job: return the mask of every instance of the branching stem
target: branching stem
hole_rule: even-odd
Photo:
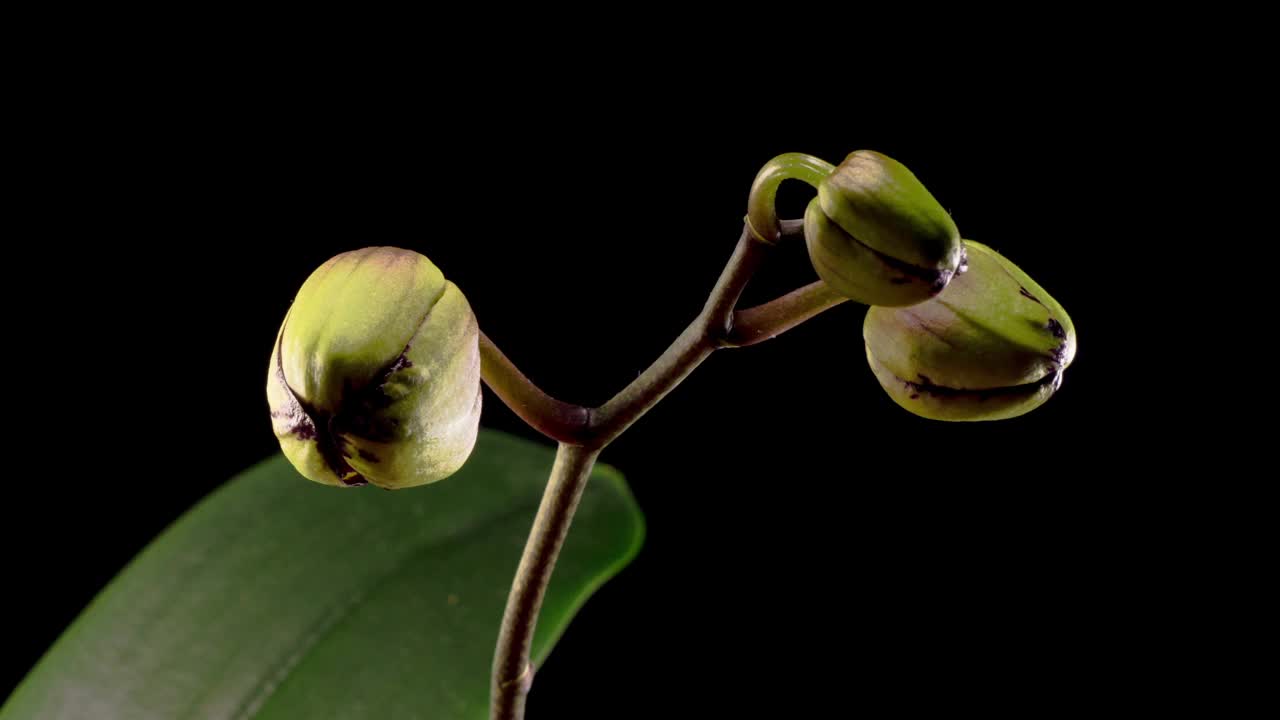
[[[791,154],[771,160],[756,179],[749,203],[751,214],[732,254],[700,314],[653,364],[609,401],[595,409],[560,401],[537,388],[483,332],[480,339],[482,377],[494,393],[530,426],[559,443],[555,463],[521,559],[504,614],[494,659],[491,692],[491,720],[522,720],[534,671],[530,659],[531,643],[543,597],[575,511],[599,453],[673,389],[716,349],[751,345],[767,340],[844,301],[821,280],[757,307],[735,311],[741,293],[777,239],[803,233],[802,220],[778,221],[772,207],[778,184],[784,179],[797,178],[816,185],[831,167],[813,157]]]

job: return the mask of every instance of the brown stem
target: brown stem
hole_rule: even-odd
[[[822,281],[817,281],[762,305],[735,312],[733,326],[721,345],[724,347],[745,347],[770,339],[847,300]]]
[[[503,617],[493,665],[491,719],[496,720],[515,720],[523,717],[527,695],[532,683],[534,671],[530,659],[531,643],[541,605],[560,550],[567,535],[574,512],[582,495],[599,450],[560,443],[551,474],[520,562]]]
[[[841,301],[820,281],[751,310],[734,313],[738,299],[770,246],[745,230],[701,313],[663,354],[633,382],[599,408],[590,409],[556,400],[539,389],[514,366],[487,336],[481,335],[482,377],[499,398],[531,426],[560,443],[553,470],[522,557],[503,618],[493,666],[491,720],[521,720],[534,673],[529,652],[540,606],[559,552],[595,460],[600,451],[664,397],[717,348],[749,345],[781,333]],[[802,221],[784,221],[779,225],[783,237],[802,232]]]
[[[545,393],[528,379],[482,331],[479,340],[482,376],[488,386],[511,410],[532,427],[557,442],[580,442],[589,421],[590,411],[586,408],[561,401]]]
[[[803,236],[803,227],[804,221],[801,219],[792,219],[790,220],[784,220],[780,221],[780,225],[781,237],[785,238],[788,237]]]
[[[655,362],[623,390],[591,414],[591,433],[603,448],[659,401],[717,348],[721,340],[729,331],[735,305],[749,279],[761,262],[769,246],[753,237],[745,227],[735,250],[712,291],[702,312]]]

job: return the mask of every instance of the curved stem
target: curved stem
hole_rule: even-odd
[[[706,357],[694,360],[704,318],[701,314],[652,368],[611,400],[605,407],[595,410],[559,400],[547,394],[525,376],[484,332],[480,332],[479,343],[482,379],[505,405],[534,429],[555,441],[582,444],[592,439],[593,430],[598,433],[619,422],[620,408],[638,396],[642,388],[647,387],[655,377],[671,374],[668,365],[696,364]],[[717,318],[721,329],[742,325],[741,319],[730,317],[730,312],[765,249],[759,242],[750,243],[749,229],[744,228],[743,236],[704,309],[704,315],[710,314],[713,324]],[[803,235],[803,220],[780,221],[782,237]],[[740,342],[745,331],[738,331],[731,337],[721,337],[712,347],[734,347],[752,344]],[[777,335],[812,315],[805,315],[786,325],[772,330],[771,335]],[[785,308],[779,307],[774,321],[784,320]],[[600,420],[601,413],[612,420]]]
[[[599,450],[561,442],[549,479],[522,556],[503,617],[493,665],[491,719],[496,720],[516,720],[523,718],[526,699],[532,683],[534,671],[530,659],[530,648],[540,608],[560,550],[567,535],[573,515],[586,485]]]
[[[835,166],[811,155],[799,153],[785,153],[772,159],[761,168],[752,184],[748,202],[748,226],[755,237],[767,243],[776,243],[782,234],[775,207],[778,188],[785,179],[796,179],[805,182],[816,189],[821,182],[835,170]]]
[[[563,402],[547,394],[531,382],[501,351],[482,331],[479,340],[482,378],[491,389],[511,410],[532,427],[557,442],[578,442],[588,424],[590,412],[587,408]]]

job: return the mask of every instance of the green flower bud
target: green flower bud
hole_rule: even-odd
[[[958,230],[947,212],[905,166],[882,154],[871,151],[857,151],[849,155],[818,187],[818,197],[806,208],[804,230],[810,258],[820,278],[838,292],[855,301],[870,305],[901,306],[917,304],[941,292],[964,263],[964,251]]]
[[[1060,386],[1063,372],[1077,352],[1074,326],[1060,304],[1015,265],[985,245],[968,240],[968,270],[956,276],[942,293],[927,302],[904,308],[870,307],[863,326],[868,360],[881,385],[898,404],[917,415],[936,420],[991,420],[1015,417],[1042,405]]]
[[[377,246],[340,254],[322,265],[303,284],[281,326],[270,362],[267,387],[273,428],[286,456],[302,475],[319,483],[341,486],[373,484],[390,490],[438,481],[454,473],[467,459],[476,439],[481,406],[478,325],[466,298],[426,257],[412,251]]]

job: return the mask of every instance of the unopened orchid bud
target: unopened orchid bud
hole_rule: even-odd
[[[905,306],[921,302],[941,292],[965,262],[960,235],[950,216],[913,174],[898,161],[871,150],[851,153],[818,187],[818,197],[806,208],[804,230],[810,258],[820,278],[843,296],[868,305]]]
[[[454,473],[467,459],[476,440],[481,403],[477,322],[465,297],[426,257],[415,252],[389,247],[372,247],[340,254],[317,269],[302,286],[281,326],[270,361],[267,389],[274,431],[286,456],[303,476],[320,483],[342,486],[372,484],[385,488],[403,488],[437,481]]]
[[[868,362],[879,381],[895,402],[917,415],[936,420],[990,420],[1016,417],[1041,405],[1060,387],[1064,370],[1072,362],[1077,348],[1074,326],[1060,304],[1015,265],[985,245],[968,240],[968,270],[956,276],[942,293],[927,302],[903,308],[871,307],[863,324]]]

